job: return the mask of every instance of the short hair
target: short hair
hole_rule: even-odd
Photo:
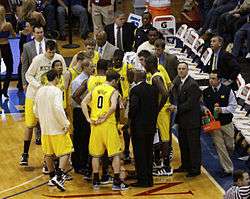
[[[147,11],[143,13],[142,17],[142,19],[144,15],[149,15],[149,18],[152,19],[152,17],[151,13],[150,13]]]
[[[217,35],[216,35],[211,38],[218,38],[218,40],[223,46],[224,40],[221,36]]]
[[[163,49],[165,49],[165,44],[164,40],[160,39],[157,39],[154,44],[155,47],[159,48],[159,47]]]
[[[123,15],[127,15],[123,12],[124,11],[119,10],[115,11],[114,16],[115,18]]]
[[[76,61],[81,61],[85,59],[86,57],[85,53],[83,52],[79,52],[81,53],[78,53],[76,59],[78,60]]]
[[[138,53],[138,57],[144,57],[145,58],[150,56],[152,54],[147,50],[142,50]]]
[[[185,64],[187,67],[188,70],[188,63],[184,61],[182,61],[178,63],[178,65],[183,64]]]
[[[158,66],[158,60],[156,56],[155,55],[151,55],[147,57],[146,56],[145,63],[146,61],[146,65],[148,65],[152,67],[153,66],[155,68],[159,67]]]
[[[29,22],[32,27],[33,33],[35,30],[35,28],[39,28],[37,29],[43,28],[44,31],[44,27],[39,23],[37,23],[32,19],[31,19],[26,22]]]
[[[56,42],[53,40],[47,40],[45,44],[46,50],[48,49],[51,50],[56,50]]]
[[[233,182],[236,183],[239,179],[243,179],[243,174],[247,172],[242,170],[238,170],[234,172],[233,175]]]
[[[220,79],[222,78],[222,76],[220,72],[216,69],[212,70],[210,74],[217,74],[217,78]]]
[[[120,78],[120,74],[114,70],[112,69],[111,69],[107,71],[106,74],[106,79],[109,83],[110,82],[113,80],[119,80]]]
[[[49,82],[53,81],[57,76],[58,78],[58,74],[56,70],[55,69],[51,69],[53,70],[48,71],[46,75]]]
[[[61,63],[62,66],[62,64],[61,60],[55,60],[54,62],[53,60],[52,67],[53,68],[54,68],[56,63]]]
[[[92,46],[96,46],[96,40],[92,38],[88,38],[84,41],[84,45],[87,46],[87,45]]]
[[[109,63],[108,61],[103,59],[99,59],[97,63],[97,69],[98,71],[101,70],[107,71]]]
[[[118,57],[119,59],[123,59],[124,55],[124,51],[123,51],[119,49],[115,50],[113,57]]]
[[[150,31],[156,31],[158,35],[159,33],[159,32],[156,28],[152,26],[153,27],[149,27],[147,31],[147,35]]]

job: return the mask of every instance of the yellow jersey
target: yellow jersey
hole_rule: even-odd
[[[96,75],[91,75],[88,80],[87,87],[88,91],[90,92],[97,86],[103,84],[106,80],[106,76]]]
[[[97,121],[96,120],[101,116],[102,116],[108,112],[110,108],[111,104],[111,97],[113,93],[115,90],[115,88],[107,84],[103,84],[95,87],[92,92],[92,99],[90,104],[91,110],[91,120]],[[116,122],[115,113],[112,113],[108,119],[104,122],[108,122],[116,124]]]
[[[120,74],[120,80],[122,92],[122,97],[124,98],[128,98],[129,94],[129,87],[130,87],[127,77],[127,70],[132,68],[132,65],[131,64],[123,63],[123,66],[122,67],[117,69],[118,68],[113,68],[114,70]]]
[[[168,74],[166,70],[163,66],[164,65],[158,64],[157,68],[159,72],[161,72],[162,75],[164,80],[165,80],[167,87],[171,82],[171,81]],[[152,76],[152,74],[151,73],[147,73],[147,74],[146,78],[149,83],[150,83]]]
[[[81,72],[76,70],[74,67],[69,68],[71,67],[68,68],[68,69],[71,74],[71,83],[79,74],[80,76]]]

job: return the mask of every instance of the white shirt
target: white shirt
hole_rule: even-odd
[[[188,74],[185,78],[181,79],[182,85],[184,84],[186,80],[189,76]]]
[[[42,135],[55,135],[64,134],[64,128],[68,128],[68,127],[70,123],[67,118],[63,107],[63,94],[61,90],[57,87],[53,85],[48,85],[40,88],[37,92],[37,94],[35,98],[34,108],[34,112],[39,121],[41,127],[41,131]]]
[[[45,51],[45,39],[43,38],[44,39],[40,42],[36,41],[38,40],[34,40],[35,42],[35,44],[37,55],[39,55],[39,46],[41,42],[42,46],[42,53],[45,53],[46,49]]]
[[[118,32],[117,27],[118,27],[114,22],[114,32],[115,42],[115,46],[117,46],[117,30]],[[123,40],[122,30],[122,27],[120,27],[121,35],[121,44]],[[123,44],[122,43],[122,45],[123,45]]]
[[[98,46],[98,49],[97,49],[101,59],[102,57],[107,45],[107,40],[104,45],[101,47],[102,46]]]
[[[138,47],[137,51],[137,55],[140,51],[145,50],[146,50],[153,54],[155,53],[155,49],[154,45],[150,44],[149,41],[147,41],[143,43]]]

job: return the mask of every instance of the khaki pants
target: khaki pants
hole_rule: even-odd
[[[114,19],[114,5],[106,6],[98,6],[94,4],[92,4],[92,17],[94,29],[94,33],[95,32],[99,30],[103,30],[104,29],[103,24],[105,25],[109,25],[109,24],[113,23]]]
[[[218,153],[220,163],[225,172],[232,173],[233,171],[233,164],[230,158],[230,155],[233,153],[234,149],[234,128],[232,123],[229,124],[221,126],[221,129],[212,133],[211,136],[212,134],[213,141],[215,145],[217,153]]]

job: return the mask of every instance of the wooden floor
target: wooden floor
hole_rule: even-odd
[[[93,191],[91,185],[85,182],[81,176],[71,172],[74,179],[71,181],[65,184],[67,191],[63,192],[58,191],[56,188],[47,186],[48,176],[42,174],[42,169],[43,155],[40,146],[35,145],[33,140],[31,145],[30,152],[29,167],[23,167],[19,166],[20,153],[22,153],[23,145],[24,121],[24,114],[2,114],[0,124],[0,152],[1,156],[0,169],[0,198],[8,198],[13,195],[18,194],[12,198],[95,198],[105,199],[114,198],[147,198],[162,199],[166,198],[171,199],[201,199],[222,198],[222,191],[216,187],[214,183],[209,178],[207,174],[203,172],[199,177],[187,179],[184,174],[175,174],[171,177],[158,177],[154,178],[155,184],[153,188],[130,188],[128,191],[118,192],[111,191],[111,186],[101,187],[100,191]],[[174,154],[173,167],[178,167],[180,158],[179,151],[176,142],[174,142]],[[130,164],[129,169],[133,168]]]

